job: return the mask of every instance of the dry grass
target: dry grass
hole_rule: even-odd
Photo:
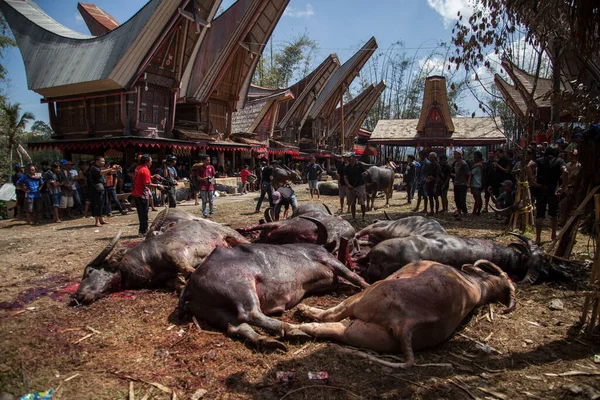
[[[22,395],[24,370],[32,390],[58,389],[55,399],[128,399],[130,381],[134,379],[135,399],[150,393],[150,398],[163,399],[172,397],[162,390],[175,389],[178,399],[188,399],[200,387],[209,391],[204,398],[310,399],[393,398],[466,398],[470,394],[482,398],[495,398],[477,388],[502,394],[510,398],[553,398],[574,396],[564,387],[570,384],[587,385],[600,390],[598,376],[549,377],[543,374],[572,371],[599,372],[600,367],[591,360],[600,350],[597,338],[593,344],[583,338],[576,327],[582,303],[573,287],[555,283],[519,289],[517,311],[504,317],[496,306],[493,320],[489,319],[489,307],[480,308],[448,342],[436,348],[417,353],[417,363],[452,363],[454,368],[416,367],[406,371],[397,371],[338,353],[323,342],[291,343],[288,352],[261,353],[200,323],[202,332],[191,322],[179,322],[172,314],[178,300],[173,293],[142,291],[120,294],[100,301],[87,308],[67,307],[68,295],[80,278],[83,267],[120,228],[127,240],[134,240],[138,218],[131,216],[111,218],[111,224],[99,229],[91,226],[92,221],[81,219],[63,223],[29,227],[20,222],[5,221],[0,224],[2,253],[0,297],[0,390]],[[448,215],[439,219],[451,232],[466,236],[490,238],[504,242],[512,240],[504,233],[505,226],[487,216],[456,221]],[[237,227],[256,223],[259,216],[252,214],[255,204],[251,195],[243,198],[230,197],[218,200],[215,220]],[[342,292],[306,299],[305,303],[322,307],[336,304],[351,293]],[[396,193],[390,210],[394,216],[406,215],[405,195]],[[307,372],[328,371],[328,381],[309,381]],[[288,383],[276,380],[277,371],[295,371],[295,378]],[[553,298],[560,298],[566,307],[561,311],[551,311],[546,304]],[[487,353],[476,348],[475,341],[487,343],[503,354]],[[383,215],[380,210],[368,214],[367,222],[358,221],[355,226],[362,227]],[[586,241],[582,239],[576,246],[576,253],[585,258]],[[281,316],[288,321],[301,321],[293,309]],[[321,198],[335,211],[339,205],[335,197]],[[307,191],[303,187],[297,191],[301,201],[307,201]],[[31,311],[21,307],[15,301],[36,308]],[[197,215],[199,207],[184,207]],[[583,281],[589,270],[578,276]]]

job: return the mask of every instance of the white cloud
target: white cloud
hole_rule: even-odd
[[[313,7],[310,3],[308,4],[307,4],[304,10],[289,6],[285,10],[283,15],[286,16],[297,18],[307,18],[311,17],[315,15]]]
[[[437,57],[431,58],[423,58],[419,60],[419,66],[421,70],[425,72],[427,76],[436,75],[443,75],[444,71],[447,67],[448,63],[444,59]]]
[[[427,0],[429,6],[435,10],[439,14],[443,17],[444,24],[446,28],[452,26],[454,22],[458,20],[458,12],[460,12],[464,19],[469,17],[473,11],[473,7],[472,0]]]
[[[80,25],[84,24],[84,20],[82,16],[78,13],[75,14],[75,19],[77,24]]]

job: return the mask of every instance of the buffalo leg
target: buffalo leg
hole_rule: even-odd
[[[303,316],[316,321],[327,322],[337,322],[352,316],[355,304],[362,299],[362,292],[356,295],[351,297],[334,307],[325,310],[313,307],[310,307],[299,303],[298,308],[301,312]]]
[[[189,277],[195,270],[194,266],[190,265],[185,257],[179,255],[179,253],[183,253],[188,250],[184,248],[175,250],[172,254],[168,256],[169,260],[175,267],[178,273],[182,274],[185,279],[188,279]]]
[[[263,347],[284,350],[282,351],[287,351],[287,347],[282,343],[274,339],[267,336],[258,334],[251,326],[246,323],[244,323],[235,326],[230,324],[228,327],[228,334],[232,336],[238,336],[243,338],[249,341],[258,347]]]
[[[361,288],[365,288],[369,286],[369,284],[365,282],[363,278],[358,275],[350,270],[343,264],[339,260],[333,259],[322,259],[321,262],[331,268],[337,276],[340,276],[347,280],[351,283]]]

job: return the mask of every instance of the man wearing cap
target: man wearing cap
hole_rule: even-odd
[[[490,197],[492,201],[498,208],[502,209],[510,206],[514,204],[515,194],[513,190],[513,182],[510,180],[506,180],[501,183],[501,191],[497,198],[495,197],[490,187],[488,189],[490,192]],[[501,215],[497,215],[497,219],[501,219]]]
[[[356,220],[356,199],[361,207],[362,217],[363,221],[365,218],[366,208],[365,204],[366,196],[366,190],[363,176],[365,172],[364,168],[360,163],[356,162],[355,153],[349,153],[346,155],[349,159],[349,163],[345,170],[344,177],[348,190],[348,203],[350,206],[353,219]]]
[[[567,153],[572,153],[572,151],[576,149],[579,150],[579,143],[580,143],[583,136],[581,132],[581,128],[576,128],[574,132],[576,132],[572,135],[572,139],[566,149]]]
[[[569,182],[567,168],[563,160],[558,157],[558,149],[554,146],[550,146],[546,149],[545,156],[529,163],[528,174],[529,181],[532,187],[536,188],[536,243],[541,245],[541,233],[545,216],[546,208],[551,218],[551,238],[553,241],[556,237],[558,208],[559,208],[559,194],[566,192]],[[557,192],[557,188],[562,178],[562,184]],[[534,178],[534,169],[537,168],[537,173]]]
[[[27,222],[30,225],[37,224],[38,213],[41,211],[42,206],[40,189],[44,183],[40,173],[36,173],[36,167],[32,164],[28,166],[27,174],[26,174],[21,177],[17,183],[21,190],[23,190],[25,194],[24,209],[26,214]]]
[[[196,170],[196,177],[198,181],[202,204],[202,213],[205,218],[214,214],[213,196],[214,194],[214,179],[216,175],[216,171],[213,165],[211,165],[211,156],[205,156],[203,165],[199,166]],[[209,216],[207,213],[207,202],[209,206]]]
[[[287,218],[290,204],[292,208],[292,214],[298,206],[298,204],[294,190],[288,185],[280,187],[280,188],[272,194],[272,201],[274,205],[274,211],[273,216],[275,221],[278,221],[280,216],[281,208],[285,207],[283,218]]]
[[[259,213],[265,195],[269,196],[267,197],[271,207],[273,207],[272,198],[272,187],[271,183],[273,178],[274,170],[272,166],[267,164],[265,159],[262,164],[264,165],[261,172],[261,192],[259,200],[256,207],[255,213]],[[272,164],[278,165],[278,160],[273,160]]]
[[[16,200],[17,198],[16,207],[14,213],[14,218],[23,218],[24,209],[25,193],[21,188],[17,186],[17,182],[24,176],[24,166],[21,164],[16,164],[15,167],[15,174],[13,175],[11,180],[15,188]]]

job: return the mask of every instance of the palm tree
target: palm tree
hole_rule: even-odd
[[[27,123],[34,120],[35,116],[30,112],[23,112],[21,115],[21,108],[19,103],[12,104],[9,102],[0,102],[0,134],[6,141],[9,154],[10,164],[12,167],[13,155],[13,151],[17,151],[17,155],[20,160],[22,154],[31,159],[20,143],[19,140],[24,133]]]

